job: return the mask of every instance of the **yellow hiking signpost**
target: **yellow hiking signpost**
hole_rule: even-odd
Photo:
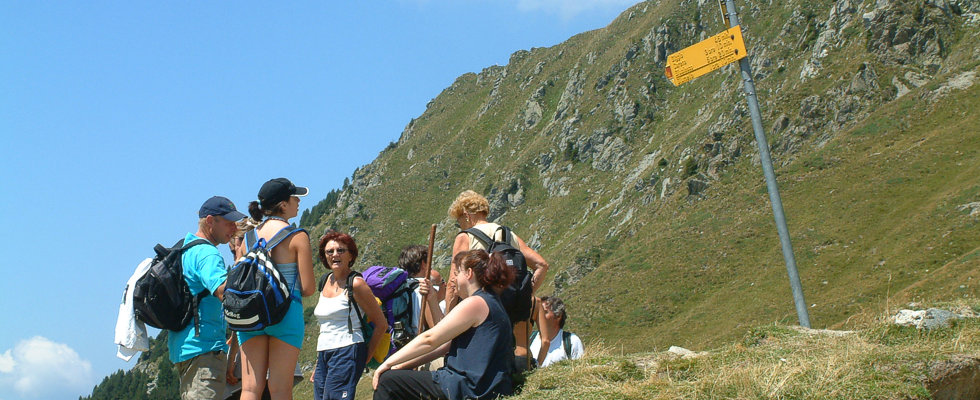
[[[735,26],[716,35],[668,56],[665,74],[676,87],[680,85],[745,57],[747,52],[743,40],[740,26]]]
[[[735,61],[739,61],[740,73],[756,140],[759,149],[760,161],[764,174],[785,262],[796,309],[801,326],[809,328],[811,325],[783,208],[773,168],[768,144],[763,127],[752,71],[744,43],[734,0],[718,0],[727,29],[703,41],[668,56],[665,72],[667,78],[676,86],[680,85]]]

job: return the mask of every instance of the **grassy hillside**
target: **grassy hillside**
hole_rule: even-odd
[[[491,219],[510,226],[553,265],[541,294],[557,293],[565,299],[571,315],[568,325],[596,352],[586,360],[531,377],[529,398],[633,398],[655,389],[666,398],[771,397],[922,397],[921,367],[977,344],[975,321],[937,337],[877,326],[877,318],[909,302],[976,301],[980,279],[980,127],[980,2],[965,0],[798,0],[736,1],[813,328],[870,329],[870,333],[813,342],[784,327],[797,321],[737,68],[730,66],[675,88],[663,75],[667,55],[725,29],[715,1],[665,0],[638,3],[604,28],[579,34],[554,47],[515,51],[508,64],[462,75],[431,102],[373,162],[355,170],[349,180],[301,218],[315,240],[327,228],[353,233],[362,252],[356,269],[376,264],[393,265],[402,246],[426,242],[429,224],[438,224],[434,267],[446,273],[455,229],[445,210],[460,191],[473,188],[491,199]],[[893,367],[907,361],[881,340],[881,332],[906,338],[898,346],[921,344],[940,348],[932,353],[917,350],[916,368]],[[716,352],[701,361],[645,362],[671,345]],[[312,368],[317,328],[312,316],[313,299],[307,299],[307,336],[300,360],[307,372]],[[731,372],[733,381],[709,373],[717,365],[753,367]],[[313,388],[303,383],[296,388],[299,398],[309,398]],[[760,325],[769,341],[750,344]],[[553,382],[581,381],[566,392]],[[869,389],[885,374],[890,386]],[[868,371],[869,360],[886,366]],[[788,362],[773,363],[777,353]],[[826,365],[822,371],[803,364]]]
[[[522,393],[516,399],[889,399],[975,398],[980,392],[974,378],[980,364],[980,321],[974,318],[960,321],[948,329],[922,331],[878,321],[857,332],[802,330],[776,325],[758,327],[747,332],[738,340],[708,352],[683,356],[666,352],[623,355],[608,348],[591,351],[587,357],[538,370],[531,375]]]
[[[473,188],[490,198],[493,219],[510,226],[550,261],[553,269],[543,290],[566,298],[572,317],[568,325],[589,343],[628,353],[662,350],[673,344],[697,350],[712,348],[742,337],[750,327],[797,320],[736,66],[728,67],[675,88],[662,76],[667,55],[724,29],[716,2],[674,1],[637,3],[605,28],[580,34],[555,47],[516,51],[508,64],[461,76],[430,103],[373,162],[356,170],[337,194],[302,219],[316,237],[328,228],[352,233],[361,248],[360,269],[373,264],[393,264],[402,246],[425,242],[429,224],[438,224],[435,267],[445,272],[455,228],[445,210],[460,191]],[[975,84],[980,58],[980,5],[965,1],[770,1],[737,2],[812,324],[816,329],[864,327],[880,314],[908,301],[942,301],[976,297],[980,270],[980,87]],[[310,324],[302,360],[311,363],[315,326]]]

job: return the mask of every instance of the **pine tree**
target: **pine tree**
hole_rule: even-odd
[[[162,357],[158,364],[159,371],[157,376],[156,387],[150,394],[149,399],[154,400],[160,399],[161,400],[179,398],[179,379],[174,366],[167,357]]]

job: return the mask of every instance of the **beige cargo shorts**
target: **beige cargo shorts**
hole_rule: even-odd
[[[180,377],[180,392],[182,400],[215,399],[223,399],[226,383],[227,359],[226,353],[222,351],[211,351],[174,365]]]

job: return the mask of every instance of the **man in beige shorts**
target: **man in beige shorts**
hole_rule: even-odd
[[[219,244],[228,243],[238,230],[236,223],[246,216],[237,211],[233,203],[225,197],[215,196],[206,201],[199,210],[198,231],[185,236],[181,259],[184,278],[192,294],[200,296],[196,309],[198,319],[179,331],[167,330],[169,357],[179,375],[181,398],[185,400],[212,399],[223,399],[227,377],[228,347],[224,340],[226,327],[221,304],[227,275],[223,257],[215,246]],[[194,245],[195,241],[202,244]]]

